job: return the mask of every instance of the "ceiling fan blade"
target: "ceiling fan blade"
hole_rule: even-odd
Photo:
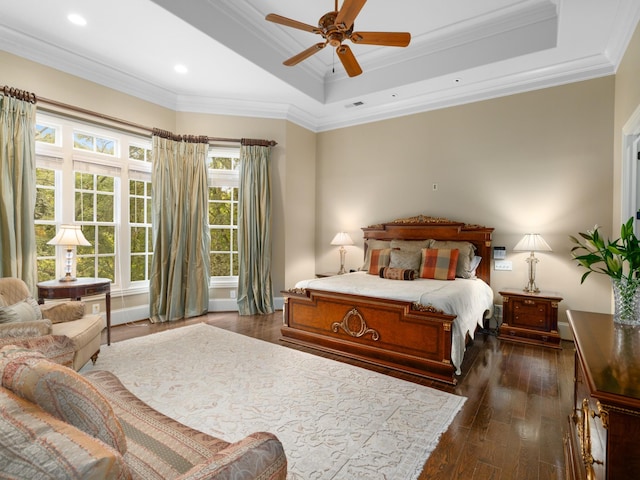
[[[366,2],[366,0],[344,0],[343,4],[335,19],[335,25],[340,29],[345,30],[349,30],[352,26],[355,19]]]
[[[346,45],[339,45],[336,49],[337,54],[347,73],[349,77],[353,77],[361,74],[362,70],[350,48]]]
[[[406,32],[353,32],[349,39],[354,43],[358,44],[381,45],[388,46],[405,47],[409,45],[411,38],[411,34]]]
[[[326,43],[317,43],[311,47],[288,59],[283,62],[284,65],[289,66],[293,66],[297,64],[316,53],[321,50],[326,46]]]
[[[268,21],[282,25],[306,31],[313,33],[320,33],[320,30],[316,27],[294,20],[275,14],[271,13],[264,18]]]

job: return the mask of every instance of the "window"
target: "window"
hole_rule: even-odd
[[[238,273],[238,243],[237,239],[238,221],[239,161],[239,149],[235,148],[224,149],[212,146],[209,153],[209,222],[211,237],[210,259],[211,263],[210,276],[215,277],[236,277]]]
[[[46,243],[56,235],[56,216],[55,212],[56,200],[56,171],[48,168],[36,168],[36,193],[35,216],[36,245],[38,278],[39,281],[51,280],[56,278],[56,256],[55,246]]]
[[[35,214],[38,272],[38,282],[62,276],[64,268],[64,250],[47,244],[61,224],[79,224],[91,247],[76,247],[76,275],[109,278],[113,281],[112,291],[145,288],[149,277],[149,266],[152,253],[150,208],[151,186],[151,143],[150,139],[73,120],[69,118],[38,113],[36,124],[36,209]]]
[[[131,260],[130,277],[131,282],[150,280],[149,279],[152,255],[151,201],[151,182],[142,180],[129,180],[129,212]]]
[[[112,176],[93,173],[86,173],[75,171],[75,223],[81,225],[84,236],[92,246],[77,246],[77,276],[88,277],[97,277],[115,279],[117,274],[115,266],[116,224],[116,186],[119,180]]]
[[[74,149],[94,152],[111,156],[115,156],[116,152],[117,143],[114,139],[106,138],[96,135],[79,131],[74,131]]]
[[[62,276],[64,268],[64,251],[46,243],[54,237],[58,227],[66,223],[79,225],[91,246],[77,246],[76,251],[76,276],[112,278],[113,282],[112,291],[146,289],[149,281],[153,248],[151,218],[151,168],[152,148],[150,139],[77,121],[69,118],[37,113],[36,156],[37,175],[35,216],[38,270],[38,282]],[[212,283],[222,285],[238,275],[238,238],[239,148],[210,147],[208,159],[208,176],[209,184],[208,213],[211,237],[210,260]]]

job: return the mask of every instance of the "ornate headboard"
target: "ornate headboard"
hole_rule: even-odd
[[[390,240],[396,239],[411,240],[419,240],[428,239],[458,241],[466,241],[472,243],[476,248],[476,255],[481,256],[482,260],[476,271],[476,275],[490,285],[490,279],[492,251],[491,245],[493,228],[472,224],[467,224],[444,218],[419,215],[418,216],[395,220],[362,228],[365,240],[369,239]]]

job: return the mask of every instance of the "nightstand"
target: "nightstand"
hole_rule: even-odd
[[[500,338],[504,340],[528,344],[539,345],[559,349],[561,340],[558,330],[558,306],[562,299],[556,292],[549,292],[530,293],[516,289],[507,289],[499,292],[503,299],[503,322],[500,328]]]

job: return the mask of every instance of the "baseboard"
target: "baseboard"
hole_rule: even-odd
[[[565,340],[573,341],[573,337],[569,324],[566,322],[558,322],[558,331],[562,339]]]
[[[149,319],[149,305],[144,305],[135,307],[124,308],[111,311],[111,325],[114,326]],[[238,311],[237,301],[234,299],[213,299],[209,301],[209,312],[227,312]],[[284,305],[284,297],[274,297],[274,306],[275,310],[282,310]],[[103,311],[102,315],[105,315]]]

